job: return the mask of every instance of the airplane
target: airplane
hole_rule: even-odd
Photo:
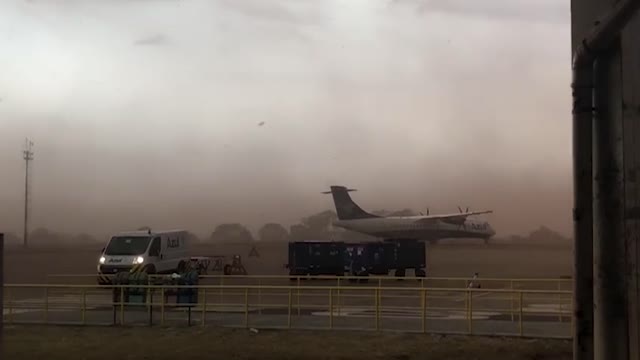
[[[422,240],[435,243],[440,239],[463,238],[472,238],[483,239],[486,243],[496,233],[488,222],[474,219],[469,217],[494,212],[490,210],[484,211],[463,211],[459,207],[460,213],[427,215],[403,216],[378,216],[365,211],[351,199],[349,192],[357,191],[343,186],[331,186],[329,191],[322,192],[325,194],[332,194],[338,218],[332,225],[387,240]]]

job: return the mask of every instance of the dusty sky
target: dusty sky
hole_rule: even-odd
[[[25,136],[35,141],[31,201],[32,227],[44,226],[58,231],[103,234],[144,225],[187,228],[204,235],[220,222],[243,222],[255,229],[260,224],[273,221],[291,224],[301,217],[333,206],[329,196],[319,194],[333,183],[359,188],[354,197],[364,208],[431,208],[432,213],[455,211],[457,206],[495,210],[490,219],[500,235],[526,232],[543,224],[569,235],[571,228],[570,41],[568,0],[189,0],[4,0],[0,6],[0,229],[18,232],[22,225],[24,162],[20,158]]]

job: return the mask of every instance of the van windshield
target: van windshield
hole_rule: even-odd
[[[122,236],[112,237],[109,243],[105,250],[105,255],[113,255],[132,256],[144,254],[151,239],[151,238],[147,236],[140,237]]]

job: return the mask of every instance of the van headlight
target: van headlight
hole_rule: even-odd
[[[106,259],[103,255],[101,258],[100,256],[99,262],[100,264],[104,264],[106,261]]]
[[[134,259],[133,263],[136,264],[142,264],[144,262],[144,258],[142,256],[138,256],[138,257]]]

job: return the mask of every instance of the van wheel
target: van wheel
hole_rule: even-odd
[[[148,274],[151,275],[156,274],[156,270],[154,265],[147,265],[143,268],[143,272]]]
[[[186,269],[186,263],[184,261],[180,261],[177,268],[178,273],[184,273]]]

